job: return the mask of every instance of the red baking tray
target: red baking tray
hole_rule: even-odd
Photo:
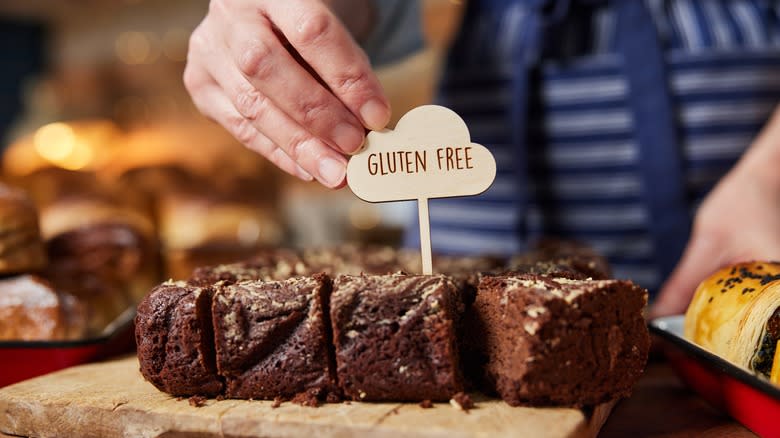
[[[767,380],[729,362],[707,351],[683,337],[683,314],[653,319],[649,325],[650,331],[661,339],[665,353],[670,363],[682,380],[715,407],[727,413],[757,434],[763,437],[780,437],[780,387],[773,385]]]
[[[86,339],[67,341],[0,341],[0,387],[75,365],[97,360],[133,350],[135,346],[134,333],[134,323],[135,309],[128,309],[104,330],[103,334],[97,337]]]

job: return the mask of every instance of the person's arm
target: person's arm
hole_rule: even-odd
[[[207,15],[191,36],[184,82],[199,110],[222,125],[244,145],[264,155],[282,169],[305,180],[315,178],[328,187],[340,187],[345,183],[346,155],[359,150],[364,141],[364,128],[380,130],[389,122],[391,112],[388,101],[366,55],[328,5],[320,0],[212,0]],[[357,5],[367,0],[351,0]],[[295,59],[299,56],[306,65]]]
[[[752,260],[780,260],[780,173],[777,169],[780,164],[780,109],[778,109],[748,150],[733,169],[724,177],[702,203],[697,212],[691,237],[682,258],[677,267],[663,287],[651,313],[654,317],[684,312],[698,284],[717,269],[731,263]]]

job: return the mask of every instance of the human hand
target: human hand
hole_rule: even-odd
[[[650,313],[654,317],[681,313],[685,311],[699,283],[721,267],[743,261],[780,259],[780,176],[776,170],[777,163],[780,163],[780,111],[777,111],[750,148],[739,162],[717,185],[701,204],[695,217],[692,234],[682,257],[676,268],[664,285]]]
[[[315,178],[325,186],[333,188],[343,186],[346,172],[346,155],[358,151],[365,140],[365,128],[376,130],[384,128],[390,117],[389,103],[365,55],[336,16],[319,0],[212,0],[207,15],[191,35],[184,83],[200,111],[223,126],[244,145],[260,153],[286,172],[308,181]]]

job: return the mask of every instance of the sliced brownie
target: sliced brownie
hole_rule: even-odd
[[[389,246],[373,245],[357,245],[348,244],[329,248],[318,248],[304,250],[302,256],[305,263],[313,272],[324,272],[331,276],[335,276],[340,274],[349,275],[372,274],[387,274],[399,271],[405,268],[399,261],[397,250]]]
[[[536,275],[485,277],[480,283],[476,300],[467,319],[469,332],[481,336],[480,348],[485,360],[484,370],[487,383],[510,405],[534,405],[588,406],[629,395],[633,385],[640,376],[647,360],[649,337],[642,312],[647,300],[647,291],[628,281],[555,279]]]
[[[336,388],[335,374],[329,352],[327,301],[331,288],[330,280],[321,273],[312,277],[303,277],[280,281],[249,281],[228,285],[217,286],[213,301],[213,312],[217,365],[220,374],[226,380],[226,396],[233,398],[258,399],[291,398],[304,392],[323,397]]]
[[[611,275],[611,270],[606,259],[590,247],[580,243],[571,241],[547,238],[538,241],[530,251],[513,257],[508,264],[508,270],[521,274],[535,274],[577,279],[609,279]]]
[[[463,310],[459,294],[453,281],[443,276],[416,276],[396,274],[385,275],[337,276],[331,300],[331,317],[339,383],[347,398],[365,401],[420,401],[427,400],[446,401],[463,389],[456,336],[456,324]]]
[[[205,286],[211,286],[218,282],[229,284],[245,281],[268,280],[282,280],[308,274],[309,270],[305,267],[301,258],[292,250],[281,249],[277,250],[267,250],[244,262],[196,268],[189,283]]]
[[[139,305],[136,320],[136,333],[137,351],[141,372],[145,378],[161,390],[176,396],[204,395],[211,396],[219,394],[223,387],[222,381],[218,378],[214,361],[213,335],[211,325],[211,293],[209,289],[189,285],[183,282],[167,282],[155,287]]]

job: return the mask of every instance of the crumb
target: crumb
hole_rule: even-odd
[[[207,398],[201,395],[195,395],[190,397],[189,396],[188,402],[189,401],[190,406],[197,407],[201,407],[205,406],[207,399]]]
[[[400,406],[396,406],[395,408],[390,411],[390,414],[396,415],[400,414],[399,413]]]
[[[222,394],[220,394],[216,396],[216,400],[218,401],[222,401],[226,399],[226,397]]]
[[[351,400],[345,400],[344,403],[346,405],[351,405]]]
[[[419,406],[424,409],[428,409],[433,408],[433,402],[432,404],[431,400],[424,400],[419,403]]]
[[[475,406],[473,402],[469,396],[462,392],[458,392],[460,393],[455,394],[450,401],[451,405],[463,411],[468,413],[469,410],[474,408]]]
[[[312,388],[304,392],[299,393],[293,397],[292,402],[303,406],[312,407],[319,407],[319,396],[321,396],[322,390],[321,388]]]
[[[283,401],[284,400],[280,397],[275,397],[272,404],[271,405],[272,408],[276,408],[280,407]]]
[[[184,397],[180,396],[178,396],[174,399],[176,399],[176,401],[180,401],[184,400]]]
[[[338,403],[342,401],[343,400],[341,396],[337,393],[333,392],[329,392],[324,400],[328,403]]]

